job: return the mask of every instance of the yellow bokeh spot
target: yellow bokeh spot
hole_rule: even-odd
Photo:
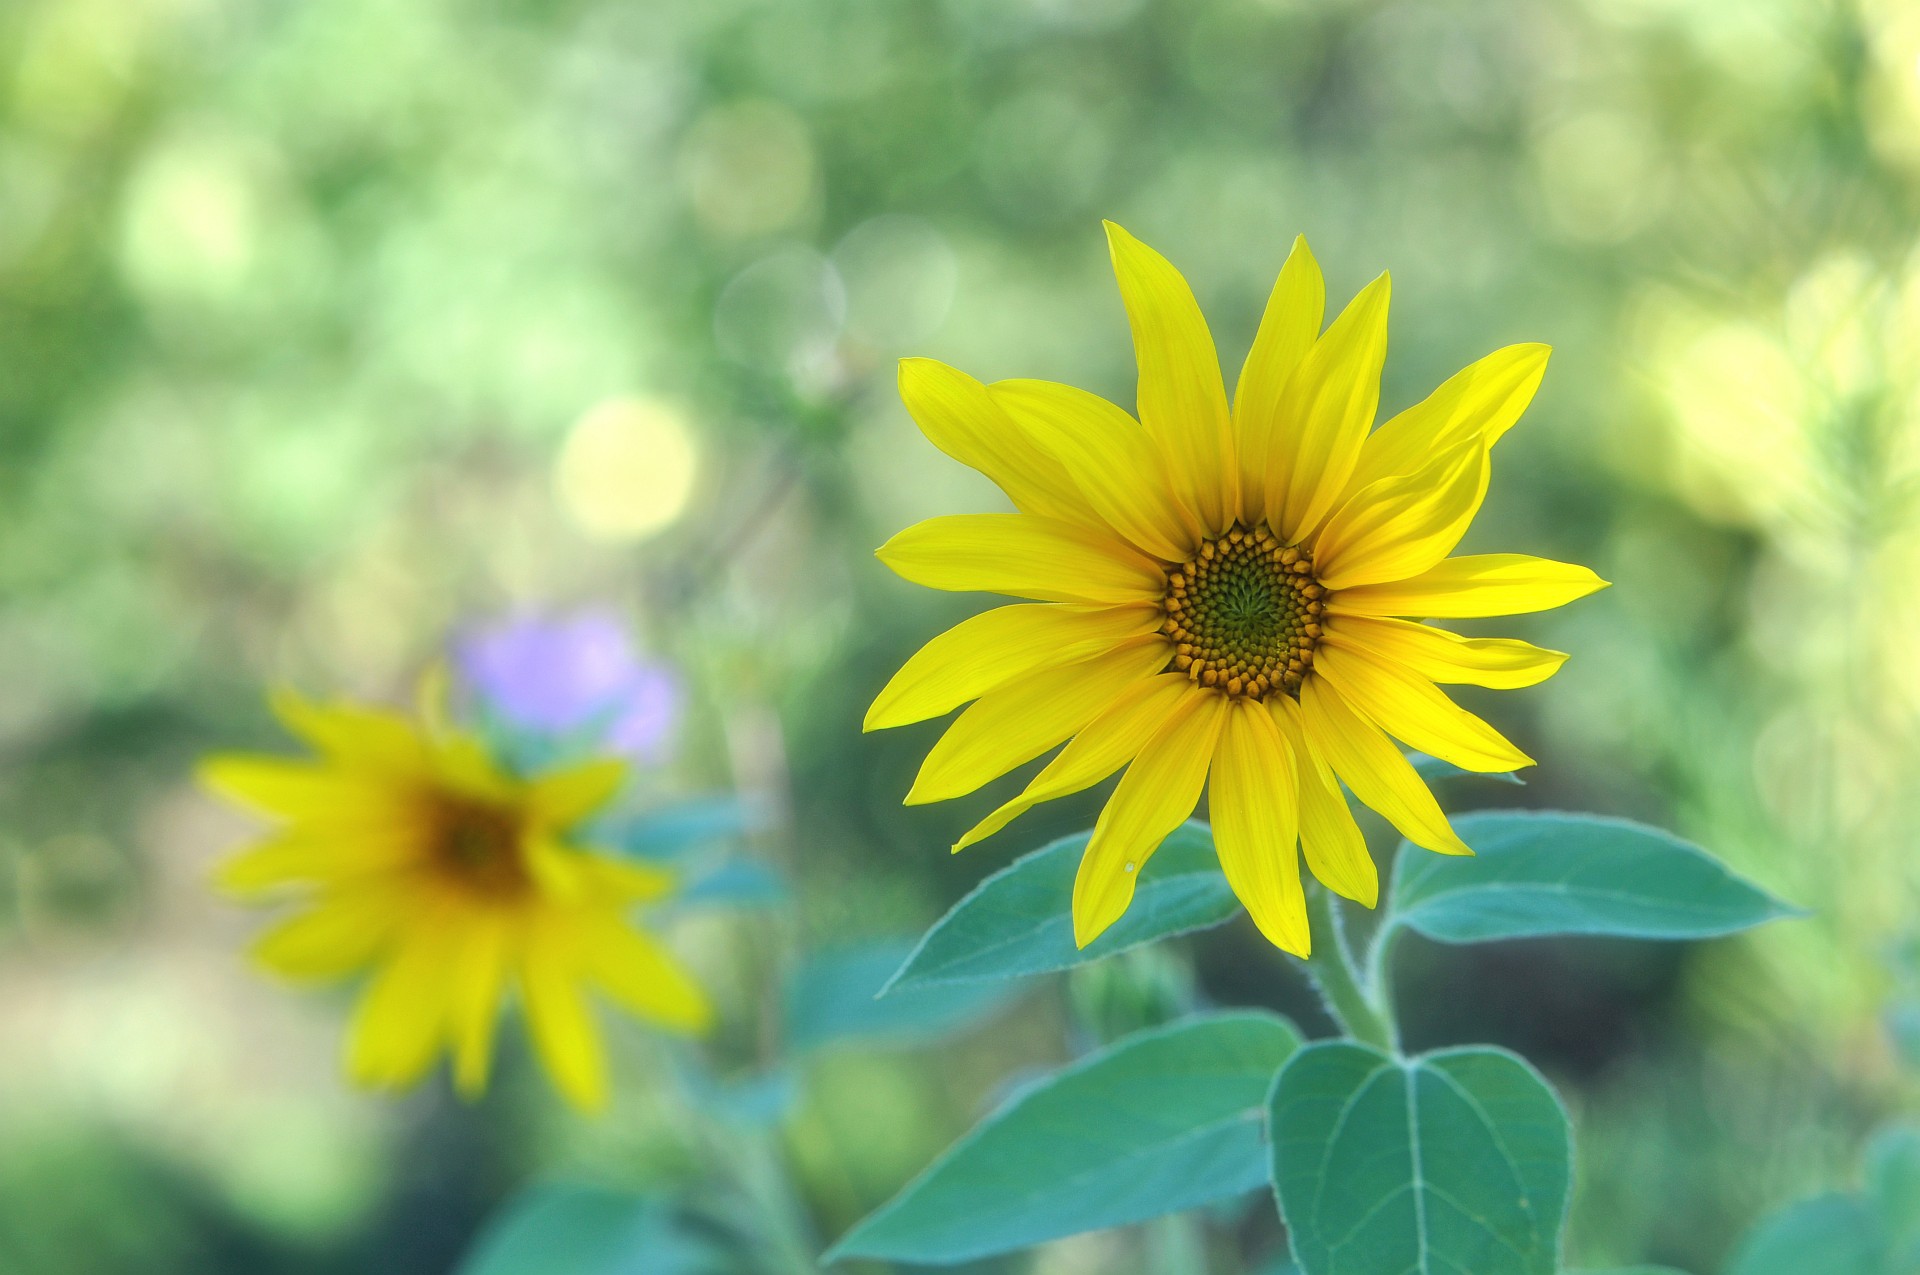
[[[583,530],[598,538],[639,541],[666,528],[685,510],[692,494],[697,468],[696,444],[682,415],[662,402],[621,396],[603,401],[588,410],[571,428],[557,460],[555,478],[560,501]]]

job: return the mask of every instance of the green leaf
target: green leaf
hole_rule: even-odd
[[[1887,1241],[1882,1224],[1873,1207],[1860,1197],[1844,1194],[1829,1194],[1791,1204],[1763,1221],[1740,1247],[1726,1275],[1877,1275],[1895,1275],[1886,1262]]]
[[[1895,1270],[1920,1270],[1920,1127],[1900,1126],[1880,1130],[1869,1144],[1865,1155],[1867,1194],[1881,1219]]]
[[[1567,1275],[1686,1275],[1674,1268],[1660,1266],[1642,1265],[1624,1268],[1611,1268],[1604,1270],[1586,1270],[1570,1272]]]
[[[923,988],[879,999],[879,991],[910,949],[910,940],[897,939],[827,950],[806,957],[789,979],[784,997],[788,1044],[795,1050],[814,1048],[839,1040],[875,1037],[904,1045],[943,1038],[989,1016],[1021,990],[1002,984]]]
[[[750,859],[737,858],[724,861],[690,879],[672,900],[676,906],[770,907],[788,903],[790,896],[785,880],[779,872],[767,865]]]
[[[1387,926],[1411,928],[1431,938],[1454,943],[1568,934],[1606,935],[1647,939],[1692,939],[1728,934],[1799,913],[1733,873],[1700,849],[1665,832],[1625,820],[1552,812],[1501,811],[1467,814],[1452,821],[1461,838],[1477,852],[1471,857],[1440,856],[1403,843],[1394,873]]]
[[[1294,1027],[1271,1014],[1244,1012],[1205,1016],[1130,1037],[1027,1088],[978,1125],[889,1202],[850,1231],[827,1256],[947,1264],[1011,1251],[1067,1235],[1142,1221],[1256,1189],[1267,1179],[1260,1117],[1272,1075],[1300,1044]]]
[[[1568,1194],[1570,1139],[1567,1119],[1554,1093],[1528,1064],[1512,1054],[1491,1048],[1450,1049],[1407,1061],[1347,1040],[1312,1044],[1296,1053],[1276,1078],[1270,1100],[1269,1128],[1275,1189],[1297,1260],[1306,1275],[1371,1275],[1375,1272],[1429,1272],[1450,1275],[1554,1275]]]
[[[664,1201],[594,1186],[553,1184],[531,1188],[514,1199],[488,1224],[458,1269],[458,1275],[632,1275],[643,1270],[650,1275],[724,1275],[739,1268],[716,1244],[692,1232]]]
[[[1429,784],[1440,780],[1456,778],[1479,778],[1524,787],[1526,782],[1513,772],[1480,772],[1468,771],[1454,764],[1424,753],[1410,752],[1407,757],[1417,774]]]
[[[1142,870],[1134,899],[1124,916],[1084,950],[1075,947],[1071,912],[1072,884],[1090,832],[1068,836],[1028,854],[982,881],[927,932],[886,988],[888,995],[914,987],[1014,978],[1070,968],[1157,940],[1219,925],[1235,916],[1241,908],[1220,870],[1209,827],[1197,821],[1187,823],[1168,836]]]

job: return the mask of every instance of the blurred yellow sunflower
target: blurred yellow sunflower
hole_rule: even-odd
[[[320,705],[283,693],[273,703],[282,722],[318,754],[312,760],[260,755],[215,755],[201,765],[202,782],[224,797],[282,822],[270,836],[221,865],[217,882],[233,896],[268,902],[291,895],[301,909],[260,937],[254,955],[267,970],[295,979],[333,979],[371,970],[346,1045],[346,1067],[357,1083],[395,1089],[416,1082],[444,1050],[452,1056],[455,1085],[468,1098],[483,1092],[489,1076],[495,1027],[510,986],[516,986],[537,1053],[556,1085],[574,1105],[595,1110],[606,1101],[605,1063],[584,987],[589,985],[641,1018],[675,1031],[700,1031],[710,1018],[704,994],[661,945],[631,925],[630,911],[671,893],[673,877],[659,868],[590,852],[570,839],[577,825],[612,799],[626,776],[622,762],[599,760],[525,780],[504,772],[477,737],[448,728],[430,711],[421,725],[398,713],[347,704]]]
[[[1072,918],[1082,947],[1126,912],[1140,868],[1206,791],[1222,870],[1264,935],[1303,957],[1311,946],[1295,844],[1328,889],[1373,907],[1379,879],[1339,782],[1416,844],[1443,853],[1470,854],[1394,739],[1471,771],[1500,772],[1532,761],[1484,721],[1454,704],[1436,682],[1517,689],[1549,678],[1567,657],[1517,640],[1465,638],[1416,620],[1506,615],[1554,608],[1606,586],[1584,567],[1513,554],[1451,557],[1489,485],[1489,451],[1531,401],[1549,357],[1545,345],[1510,345],[1465,368],[1417,405],[1372,430],[1386,345],[1389,276],[1366,286],[1323,333],[1324,280],[1303,238],[1296,241],[1274,288],[1230,406],[1210,333],[1186,281],[1163,257],[1109,222],[1108,241],[1137,351],[1139,419],[1085,390],[1034,380],[982,383],[930,359],[903,360],[900,387],[910,413],[935,446],[997,482],[1020,512],[936,517],[897,534],[877,555],[903,578],[929,587],[1035,599],[977,615],[929,642],[886,684],[865,718],[869,731],[931,718],[972,700],[930,752],[906,800],[910,805],[958,797],[1066,742],[1028,786],[963,837],[956,851],[989,835],[1035,804],[1089,787],[1127,768],[1098,819],[1075,881]]]

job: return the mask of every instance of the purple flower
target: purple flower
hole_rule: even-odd
[[[524,730],[561,736],[591,728],[593,741],[607,750],[650,764],[662,759],[679,715],[681,694],[678,684],[665,665],[644,659],[636,651],[624,626],[610,613],[594,609],[567,616],[526,615],[474,630],[455,642],[454,659],[464,679],[499,717]]]

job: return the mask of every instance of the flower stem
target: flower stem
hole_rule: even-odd
[[[1347,945],[1342,914],[1330,891],[1312,882],[1306,890],[1306,907],[1315,945],[1312,957],[1305,964],[1307,974],[1321,994],[1329,1012],[1346,1034],[1355,1040],[1390,1052],[1397,1051],[1397,1034],[1390,1020],[1364,990]]]

